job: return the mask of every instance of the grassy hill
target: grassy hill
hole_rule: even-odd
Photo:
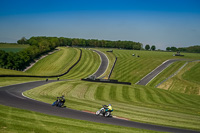
[[[87,110],[95,112],[104,104],[112,103],[114,110],[113,115],[124,117],[134,121],[163,125],[200,130],[200,102],[200,96],[192,94],[198,94],[199,80],[199,62],[192,62],[187,65],[174,77],[164,83],[158,88],[154,88],[155,85],[178,70],[186,61],[180,61],[173,64],[146,86],[132,85],[107,84],[101,83],[93,83],[80,81],[80,78],[84,78],[94,73],[99,68],[100,60],[99,55],[88,49],[82,49],[83,51],[81,60],[69,73],[60,79],[74,79],[69,81],[62,81],[45,85],[25,92],[26,95],[35,99],[49,103],[53,103],[57,96],[66,95],[66,103],[69,108],[80,110]],[[185,57],[174,57],[172,52],[145,51],[125,50],[114,49],[113,53],[106,52],[107,49],[96,49],[104,52],[109,59],[109,69],[105,74],[105,78],[109,73],[116,55],[118,58],[117,62],[112,75],[111,74],[111,79],[117,79],[120,81],[135,83],[146,75],[166,60],[176,58],[200,59],[200,54],[184,53]],[[54,74],[65,70],[65,65],[69,66],[73,63],[73,59],[77,59],[78,52],[74,49],[70,48],[69,49],[63,48],[58,52],[41,60],[41,62],[32,70],[31,74],[41,73],[44,72],[40,68],[45,66],[50,68],[46,73]],[[35,126],[37,132],[49,131],[53,130],[53,126],[51,124],[47,124],[49,121],[54,120],[62,121],[66,123],[75,122],[76,124],[78,120],[72,120],[61,118],[51,119],[49,115],[46,123],[39,114],[27,111],[27,114],[22,115],[22,118],[19,118],[20,122],[25,123],[30,120],[23,119],[28,115],[36,121],[36,125],[43,124],[44,126],[41,131]],[[0,78],[0,85],[5,85],[17,83],[34,80],[39,80],[35,78]],[[86,122],[79,122],[77,129],[71,128],[66,124],[60,126],[61,130],[69,129],[69,131],[77,131],[84,130],[83,126]],[[17,131],[21,129],[19,124],[14,123],[11,130],[2,128],[0,131]],[[16,122],[16,116],[9,117],[0,115],[3,119],[2,127],[6,127],[5,125],[4,119],[8,119]],[[131,128],[130,130],[123,127],[124,131],[131,132],[143,132]],[[99,126],[97,133],[98,132],[105,131],[101,129],[109,127],[104,127],[100,125],[91,125],[94,126]],[[113,131],[120,132],[118,126],[111,127]],[[53,64],[56,60],[58,66],[52,68]],[[30,128],[31,124],[23,125],[32,131]],[[8,113],[4,111],[0,111],[3,115]],[[166,86],[170,86],[170,88],[166,90]],[[96,132],[92,127],[91,131]],[[71,54],[67,54],[68,49]],[[58,121],[52,124],[60,123]],[[61,60],[57,60],[60,56]],[[56,69],[61,65],[60,69]],[[177,93],[182,92],[188,94]],[[136,57],[138,54],[141,57]],[[67,62],[68,64],[62,65]],[[136,56],[132,56],[134,53]],[[11,110],[16,110],[12,108]],[[145,130],[144,132],[149,132]]]
[[[25,92],[25,95],[29,97],[49,103],[53,103],[57,96],[66,95],[66,103],[69,108],[80,110],[87,110],[95,112],[104,104],[112,104],[114,109],[113,115],[129,118],[130,120],[161,125],[173,126],[177,127],[195,129],[200,130],[199,123],[200,125],[200,112],[199,114],[200,106],[200,97],[194,95],[192,96],[184,94],[171,92],[165,90],[143,86],[136,85],[132,86],[128,85],[106,84],[100,83],[95,83],[79,81],[63,81],[61,82],[53,83],[42,86]]]
[[[113,52],[118,58],[117,62],[112,75],[111,76],[112,79],[117,79],[120,81],[135,83],[141,79],[154,69],[165,61],[169,59],[179,58],[193,59],[198,59],[200,58],[200,54],[190,53],[184,53],[185,56],[183,57],[172,56],[173,54],[173,52],[168,52],[150,51],[146,51],[126,50],[121,50],[115,49]],[[135,54],[135,56],[132,56],[132,54]],[[141,57],[136,57],[139,55]]]
[[[85,78],[91,75],[96,72],[99,67],[101,60],[100,62],[100,58],[99,55],[95,52],[91,51],[93,50],[86,49],[82,49],[82,57],[80,61],[68,74],[63,76],[62,78],[67,79],[78,79]]]
[[[183,93],[192,94],[200,95],[200,66],[198,61],[196,62],[189,62],[178,74],[161,84],[158,88],[166,89],[167,90],[179,92]]]
[[[69,48],[59,47],[60,50],[40,60],[32,67],[26,71],[28,73],[34,75],[48,75],[46,76],[51,75],[58,75],[63,73],[67,71],[78,59],[80,55],[80,50],[75,48]]]

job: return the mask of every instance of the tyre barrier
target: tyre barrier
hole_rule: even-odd
[[[108,76],[108,79],[110,79],[110,77],[115,66],[117,60],[117,56],[115,59],[115,62],[114,62],[111,70]]]
[[[108,83],[121,84],[131,85],[131,83],[129,82],[118,82],[118,80],[108,79],[96,79],[92,80],[92,79],[87,78],[85,79],[80,79],[84,81],[95,82],[99,82]]]

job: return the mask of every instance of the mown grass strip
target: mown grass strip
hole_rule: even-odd
[[[156,131],[154,131],[139,129],[124,127],[111,125],[92,122],[72,119],[53,116],[48,115],[31,111],[28,111],[20,109],[0,105],[1,110],[0,111],[0,132],[4,133],[15,132],[27,133],[28,132],[46,133],[59,132],[70,132],[68,133],[74,132],[86,132],[90,133],[95,132],[117,132],[115,133],[123,132],[127,132],[133,133],[131,132],[141,133],[145,132],[150,133],[156,133]]]
[[[126,82],[130,82],[133,84],[140,80],[141,79],[154,69],[165,61],[169,59],[182,58],[184,58],[183,57],[177,57],[173,56],[173,52],[168,52],[150,51],[146,51],[126,50],[122,50],[114,49],[113,52],[118,59],[118,60],[111,76],[111,79],[116,79],[120,81]],[[185,56],[184,57],[185,58],[190,59],[196,59],[200,58],[200,55],[198,54],[188,53],[184,53]],[[131,54],[140,55],[140,57],[134,56]]]
[[[200,95],[200,83],[197,81],[200,79],[197,79],[200,73],[198,70],[196,72],[197,66],[195,69],[195,65],[199,66],[198,65],[198,62],[188,62],[188,63],[182,70],[173,77],[169,79],[157,87],[160,88],[165,89],[167,90],[179,92],[184,93],[191,94]],[[191,69],[191,73],[189,72]],[[194,69],[192,69],[193,67],[194,67]]]
[[[45,102],[52,103],[58,95],[65,95],[66,99],[67,107],[79,110],[89,110],[94,112],[98,110],[102,105],[107,104],[112,104],[114,109],[113,115],[124,117],[136,121],[163,125],[200,130],[198,126],[200,118],[199,109],[200,109],[199,96],[191,96],[184,94],[171,92],[164,90],[143,86],[135,85],[131,86],[123,85],[119,85],[100,83],[93,83],[81,81],[62,81],[64,82],[54,83],[48,84],[25,92],[26,95],[38,100],[39,99]],[[50,87],[56,88],[56,91],[52,91]]]
[[[41,60],[40,60],[32,67],[28,70],[26,72],[30,74],[37,75],[46,75],[44,76],[58,75],[66,72],[78,59],[80,55],[80,51],[77,49],[73,48],[69,48],[59,47],[60,50],[53,54],[46,57]]]
[[[85,78],[91,75],[95,72],[96,72],[99,67],[100,63],[100,59],[98,54],[97,53],[92,51],[88,49],[82,49],[82,57],[80,61],[68,74],[63,76],[62,78],[73,79],[78,79]]]

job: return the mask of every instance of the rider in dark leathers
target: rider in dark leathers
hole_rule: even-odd
[[[62,107],[63,106],[65,102],[65,98],[64,95],[60,97],[57,97],[57,100],[51,105],[54,106],[55,106],[55,105],[59,107]]]

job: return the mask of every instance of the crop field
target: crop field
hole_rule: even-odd
[[[65,118],[53,116],[48,115],[30,111],[4,106],[0,105],[0,132],[3,133],[11,133],[16,132],[25,133],[30,132],[43,133],[58,132],[56,133],[65,132],[86,132],[90,133],[99,132],[105,132],[107,133],[112,132],[121,133],[119,132],[133,133],[131,132],[138,133],[159,133],[155,131],[154,131],[124,127],[105,124],[91,122],[80,120]]]
[[[7,52],[17,52],[21,51],[21,50],[29,47],[29,45],[25,45],[15,44],[11,44],[7,43],[9,44],[4,44],[0,43],[0,50],[3,50]]]
[[[104,104],[112,104],[114,109],[113,115],[128,118],[131,120],[136,121],[161,125],[173,126],[177,127],[193,129],[200,130],[199,123],[200,125],[200,102],[199,104],[200,98],[199,96],[192,96],[184,94],[179,93],[171,92],[165,90],[143,86],[136,85],[132,86],[126,85],[122,85],[85,82],[81,81],[62,81],[54,83],[48,84],[25,92],[25,95],[32,98],[52,104],[55,100],[57,96],[65,95],[66,99],[66,107],[81,110],[87,110],[95,112]]]
[[[165,82],[159,86],[157,87],[160,88],[165,89],[167,90],[179,92],[184,93],[191,94],[200,95],[200,65],[199,61],[195,62],[190,62],[176,75]]]
[[[115,49],[113,52],[118,58],[117,62],[112,75],[111,74],[111,79],[116,79],[120,81],[127,82],[135,83],[137,82],[165,61],[169,59],[179,58],[182,59],[182,58],[187,59],[198,59],[200,58],[200,54],[188,53],[184,53],[185,56],[184,57],[180,57],[172,56],[173,54],[173,52],[168,52],[150,51],[146,51],[126,50],[121,50]],[[132,54],[135,54],[135,56],[132,56]],[[139,55],[141,57],[136,57]]]

